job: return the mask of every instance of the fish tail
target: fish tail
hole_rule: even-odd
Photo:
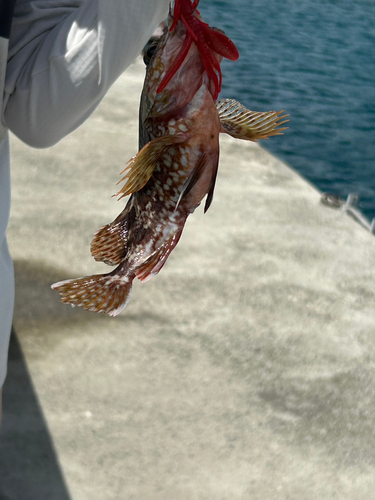
[[[113,316],[117,316],[126,306],[130,297],[134,275],[125,276],[114,275],[111,273],[107,274],[95,275],[81,278],[65,280],[52,285],[51,288],[59,292],[62,302],[69,303],[73,306],[81,307],[89,311],[104,313]]]

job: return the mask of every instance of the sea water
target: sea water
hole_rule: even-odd
[[[329,191],[346,198],[349,193],[356,193],[361,197],[360,208],[369,219],[375,217],[375,0],[201,0],[199,7],[203,17],[210,25],[222,28],[236,44],[241,55],[237,62],[223,61],[223,85],[220,97],[235,98],[247,107],[255,111],[286,110],[290,117],[289,129],[283,136],[273,137],[260,143],[300,173],[323,192]]]

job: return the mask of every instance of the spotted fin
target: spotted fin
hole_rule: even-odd
[[[262,139],[267,139],[271,136],[282,135],[282,131],[286,130],[288,127],[279,128],[280,126],[290,120],[282,120],[290,115],[282,115],[283,111],[257,112],[249,110],[237,101],[232,99],[221,99],[216,105],[222,127],[221,132],[225,132],[233,137],[246,140],[255,141]]]
[[[95,275],[82,278],[67,280],[53,284],[51,288],[58,291],[61,297],[62,302],[69,303],[73,306],[77,306],[93,312],[105,313],[111,316],[116,316],[123,310],[129,301],[134,275],[128,277],[115,275],[111,274]]]
[[[182,234],[183,228],[181,228],[155,252],[135,271],[136,276],[140,281],[145,282],[149,280],[153,276],[157,274],[162,268],[166,262],[170,254],[177,244]]]
[[[183,142],[185,139],[185,135],[181,134],[175,136],[169,135],[164,136],[153,139],[140,150],[137,155],[128,162],[127,167],[120,173],[125,175],[117,184],[126,181],[124,185],[120,191],[113,196],[121,195],[119,199],[125,196],[133,193],[143,188],[151,177],[154,170],[160,157],[167,148],[177,143]]]
[[[102,227],[96,232],[91,243],[91,251],[92,255],[96,261],[103,262],[108,265],[113,266],[118,265],[125,259],[127,252],[127,242],[129,218],[129,211],[127,207],[125,209],[113,222]]]
[[[110,223],[100,228],[95,234],[91,243],[91,253],[95,260],[99,262],[103,262],[108,265],[113,266],[120,264],[125,258],[127,251],[127,241],[126,230],[121,223]]]

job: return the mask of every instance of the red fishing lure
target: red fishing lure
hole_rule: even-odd
[[[215,88],[214,100],[216,100],[221,89],[222,79],[222,75],[219,62],[212,52],[214,52],[230,60],[234,61],[238,59],[239,53],[233,42],[224,34],[214,29],[210,28],[208,24],[204,22],[199,18],[200,14],[197,8],[199,0],[175,0],[173,15],[173,22],[170,28],[170,32],[174,30],[180,19],[186,27],[186,37],[179,53],[158,87],[157,93],[162,92],[180,67],[186,57],[193,42],[195,43],[201,56],[204,67],[210,79],[214,82]]]

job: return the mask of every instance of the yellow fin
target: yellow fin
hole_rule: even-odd
[[[283,111],[257,112],[249,110],[237,101],[232,99],[221,99],[216,105],[222,127],[222,132],[226,132],[233,137],[246,140],[256,141],[259,139],[267,139],[271,136],[282,135],[282,131],[289,127],[280,128],[280,126],[290,120],[282,120],[290,115],[282,115]]]
[[[169,147],[184,140],[184,136],[177,135],[175,136],[168,135],[153,139],[140,150],[137,155],[130,160],[126,168],[120,173],[125,175],[117,184],[126,181],[122,189],[113,196],[117,196],[121,194],[120,199],[125,196],[133,193],[143,188],[151,177],[159,159],[163,152]]]

